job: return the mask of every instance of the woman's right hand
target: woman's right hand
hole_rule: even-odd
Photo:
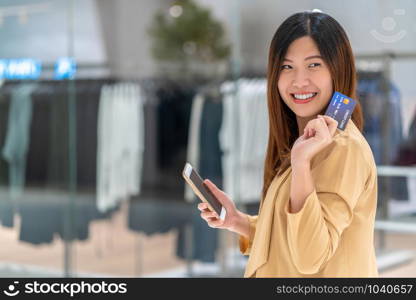
[[[231,231],[235,231],[235,227],[238,221],[241,216],[241,212],[237,210],[234,203],[228,196],[228,195],[221,190],[213,183],[209,179],[204,180],[204,184],[213,195],[222,205],[226,211],[226,216],[224,220],[221,220],[216,212],[211,211],[208,207],[208,204],[204,202],[198,204],[198,208],[201,212],[201,218],[205,220],[211,228],[227,229]]]

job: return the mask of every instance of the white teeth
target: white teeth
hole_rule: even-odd
[[[307,94],[293,94],[293,96],[297,99],[304,100],[312,97],[316,95],[318,93],[311,93]]]

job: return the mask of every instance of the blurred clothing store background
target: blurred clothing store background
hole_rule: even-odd
[[[257,214],[262,186],[263,165],[268,135],[268,120],[266,101],[266,70],[269,43],[277,27],[291,14],[316,8],[336,18],[347,31],[356,57],[359,99],[362,103],[365,119],[364,135],[371,147],[378,167],[378,206],[375,240],[380,277],[416,277],[416,84],[416,2],[408,0],[392,1],[348,1],[305,0],[299,1],[277,0],[176,0],[0,0],[0,201],[0,277],[208,277],[242,277],[247,258],[239,252],[236,234],[212,229],[199,217],[198,201],[181,176],[185,161],[190,161],[203,177],[210,179],[231,196],[239,209],[250,214]]]

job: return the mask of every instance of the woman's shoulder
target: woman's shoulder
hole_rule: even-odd
[[[333,142],[314,158],[312,162],[312,166],[319,165],[324,161],[331,162],[338,161],[340,164],[344,158],[351,157],[361,162],[370,169],[375,169],[375,163],[371,148],[363,135],[353,121],[350,119],[344,131],[343,130],[337,129],[333,138]]]
[[[345,143],[348,139],[352,139],[356,142],[361,142],[365,141],[365,138],[360,131],[352,119],[350,119],[346,126],[344,130],[337,129],[333,139],[338,140],[342,143],[343,142]]]
[[[373,154],[370,146],[364,136],[355,124],[351,118],[343,132],[338,131],[338,136],[334,137],[336,145],[341,145],[344,147],[349,148],[356,151],[358,156],[363,156],[364,159],[369,163],[371,167],[375,167],[375,163]]]

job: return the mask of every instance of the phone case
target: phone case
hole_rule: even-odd
[[[187,183],[189,184],[194,192],[200,199],[202,201],[208,204],[210,210],[215,211],[220,217],[220,219],[225,219],[226,212],[224,208],[218,200],[211,193],[203,184],[203,180],[192,166],[188,162],[184,168],[182,174]]]

